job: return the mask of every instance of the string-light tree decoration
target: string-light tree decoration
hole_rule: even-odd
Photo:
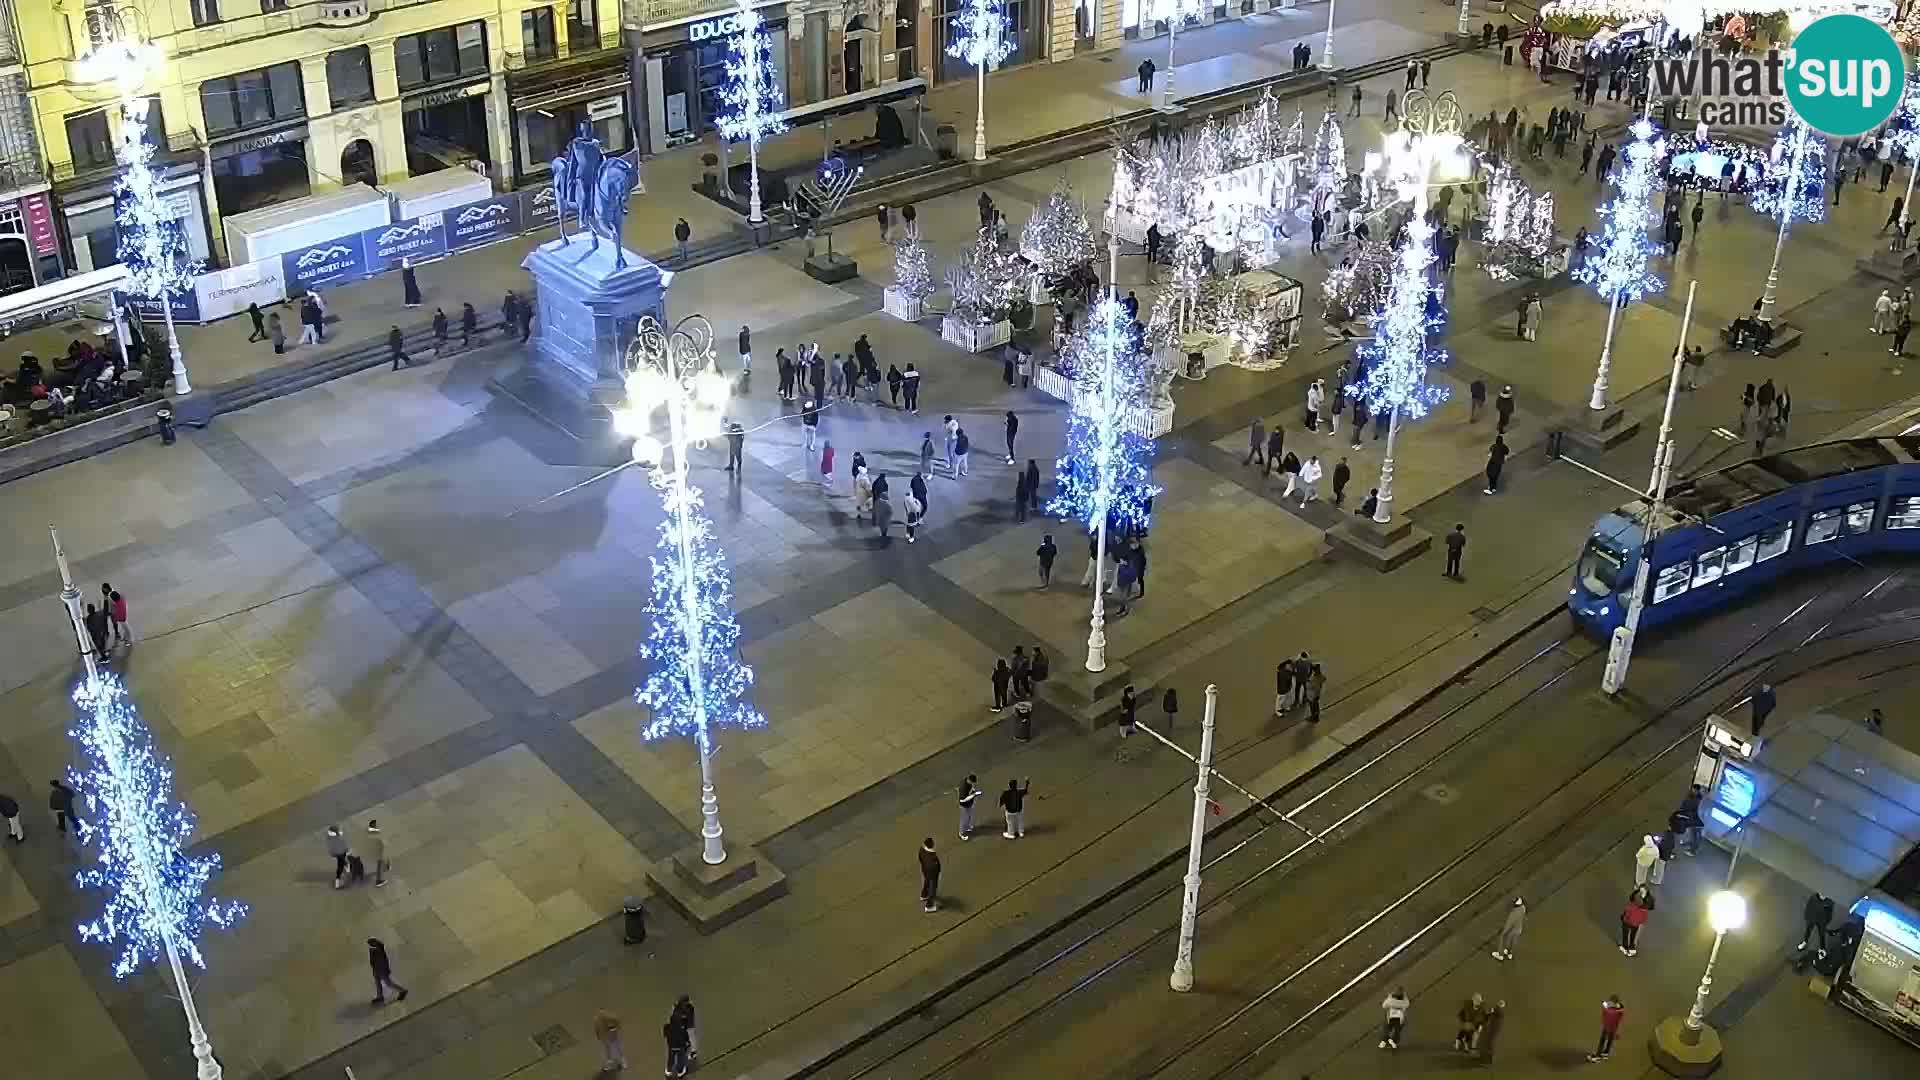
[[[730,39],[725,81],[720,94],[722,109],[715,121],[722,136],[732,142],[746,141],[749,149],[749,222],[756,225],[764,222],[758,168],[758,150],[763,139],[786,132],[787,126],[781,116],[784,91],[772,51],[773,38],[751,0],[740,0],[734,17],[736,31]]]
[[[916,235],[911,235],[895,245],[895,269],[893,290],[906,298],[922,301],[933,292],[935,288],[928,251],[922,239]]]
[[[1307,149],[1307,143],[1304,128],[1304,108],[1297,109],[1296,116],[1285,133],[1280,148],[1281,154],[1304,154]]]
[[[1750,196],[1749,206],[1778,220],[1776,244],[1770,269],[1765,280],[1759,316],[1764,321],[1772,319],[1777,301],[1780,264],[1786,238],[1794,220],[1821,221],[1825,216],[1824,181],[1826,146],[1824,138],[1808,126],[1796,114],[1792,114],[1788,125],[1777,134],[1761,188]]]
[[[1904,160],[1908,170],[1907,186],[1903,197],[1899,233],[1892,243],[1897,247],[1904,247],[1907,232],[1912,220],[1915,179],[1920,173],[1920,74],[1912,74],[1907,78],[1900,104],[1883,129],[1883,136],[1891,145],[1888,151],[1891,160]],[[1920,20],[1920,5],[1915,5],[1902,21]]]
[[[1049,288],[1057,288],[1065,280],[1089,264],[1096,255],[1096,243],[1092,225],[1078,202],[1068,190],[1056,189],[1028,219],[1021,232],[1020,252],[1032,265]]]
[[[966,5],[951,20],[954,36],[946,51],[949,56],[962,60],[976,68],[977,80],[975,159],[983,161],[987,158],[986,128],[984,114],[984,81],[986,72],[998,68],[1016,49],[1009,33],[1009,20],[1002,0],[966,0]]]
[[[1587,259],[1573,274],[1576,281],[1593,286],[1609,303],[1609,315],[1597,373],[1590,400],[1590,410],[1607,410],[1612,341],[1620,307],[1663,289],[1662,279],[1649,268],[1649,262],[1661,247],[1647,235],[1653,223],[1652,197],[1661,180],[1660,162],[1666,152],[1666,143],[1653,123],[1643,117],[1629,128],[1632,137],[1613,173],[1614,197],[1599,209],[1603,226],[1597,254]]]
[[[1162,294],[1173,302],[1177,316],[1174,325],[1180,335],[1187,332],[1207,276],[1206,261],[1206,244],[1196,228],[1180,234],[1175,246],[1172,258],[1171,288]]]
[[[1336,112],[1327,110],[1316,133],[1309,167],[1315,208],[1328,213],[1334,208],[1334,199],[1344,186],[1348,176],[1347,159],[1343,133]]]
[[[172,765],[157,748],[119,678],[89,667],[90,675],[73,694],[81,715],[69,732],[81,751],[82,765],[69,770],[68,783],[81,794],[91,812],[78,829],[82,841],[92,846],[90,863],[75,873],[79,886],[107,894],[100,914],[78,926],[81,939],[114,948],[113,975],[124,980],[146,964],[166,960],[188,1019],[199,1078],[215,1080],[222,1074],[192,1001],[183,964],[206,968],[199,941],[209,928],[230,929],[248,913],[244,903],[207,897],[206,888],[222,862],[218,855],[188,855],[196,820],[190,809],[174,798]]]
[[[1072,347],[1078,355],[1064,448],[1056,469],[1056,493],[1048,505],[1048,512],[1083,521],[1095,537],[1096,563],[1087,667],[1091,672],[1105,669],[1104,585],[1107,533],[1110,523],[1129,534],[1147,528],[1150,502],[1160,491],[1151,483],[1153,441],[1138,430],[1151,399],[1152,364],[1124,307],[1110,295],[1095,306]]]
[[[122,168],[115,189],[117,256],[128,271],[128,287],[133,294],[158,302],[166,326],[176,394],[192,392],[174,324],[172,295],[190,287],[203,266],[190,257],[181,227],[169,214],[159,189],[160,177],[152,165],[153,148],[145,119],[150,99],[131,96],[124,100],[119,157]]]
[[[1493,169],[1488,179],[1487,211],[1484,238],[1489,247],[1509,238],[1517,218],[1518,203],[1525,197],[1526,187],[1508,164],[1501,163]]]
[[[952,315],[959,320],[976,325],[987,325],[1006,319],[1023,293],[1023,282],[1028,271],[1024,262],[1017,254],[1003,249],[990,228],[982,228],[960,263],[948,269],[946,278],[953,295]]]
[[[639,650],[649,669],[634,698],[650,712],[639,733],[648,742],[676,735],[692,738],[698,751],[701,775],[703,862],[714,866],[727,860],[711,768],[714,730],[725,727],[752,729],[766,726],[767,720],[748,700],[754,676],[739,654],[739,628],[733,612],[730,574],[702,506],[702,494],[688,480],[688,450],[695,444],[723,434],[722,413],[731,394],[731,382],[716,370],[711,324],[694,314],[667,330],[649,316],[643,319],[626,355],[626,402],[614,414],[616,430],[633,437],[632,461],[651,468],[651,482],[661,491],[665,517],[651,565],[652,587],[644,610],[650,629]],[[665,443],[648,431],[653,415],[664,410],[668,423]]]
[[[1350,321],[1382,308],[1388,301],[1398,261],[1394,252],[1384,241],[1370,240],[1356,242],[1341,264],[1329,271],[1322,284],[1322,298],[1327,321],[1336,323]]]
[[[1494,217],[1490,212],[1488,230],[1488,249],[1481,265],[1490,277],[1498,281],[1513,281],[1525,277],[1543,277],[1555,238],[1555,218],[1552,192],[1531,193],[1517,180],[1504,213],[1499,237],[1495,239]]]
[[[1385,523],[1391,520],[1394,450],[1400,421],[1419,419],[1448,398],[1447,388],[1427,383],[1427,368],[1447,362],[1445,351],[1429,346],[1429,334],[1438,324],[1430,298],[1436,287],[1430,284],[1429,269],[1434,260],[1432,240],[1435,231],[1424,214],[1414,214],[1405,225],[1406,238],[1395,255],[1395,268],[1387,303],[1368,317],[1374,337],[1356,350],[1357,376],[1347,391],[1364,401],[1371,415],[1388,414],[1388,441],[1380,475],[1375,522]]]

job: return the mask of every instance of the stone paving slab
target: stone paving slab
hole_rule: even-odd
[[[331,888],[332,866],[319,835],[299,837],[253,860],[227,869],[220,886],[227,895],[275,896],[238,929],[213,941],[202,1009],[223,1037],[222,1052],[230,1061],[302,1062],[413,1013],[607,917],[645,878],[646,862],[529,750],[515,747],[433,780],[393,801],[360,809],[342,823],[358,845],[367,819],[380,819],[394,870],[384,889],[365,884],[338,891]],[[372,935],[387,942],[397,980],[412,991],[406,1003],[373,1010],[363,940]]]
[[[451,362],[432,364],[430,354],[414,358],[427,365],[395,373],[383,366],[221,417],[219,422],[238,434],[296,483],[304,484],[341,467],[362,465],[448,434],[471,421],[471,412],[441,392],[441,384],[451,376]],[[380,409],[360,408],[373,384],[380,386]]]
[[[747,646],[746,659],[755,668],[755,700],[778,704],[768,729],[720,734],[714,764],[715,788],[723,793],[722,822],[737,842],[758,842],[977,732],[1006,720],[988,711],[992,651],[894,585],[886,584]],[[697,754],[686,739],[643,744],[635,733],[645,714],[634,702],[622,700],[579,719],[575,727],[692,830],[700,825]]]
[[[68,950],[56,947],[42,950],[0,968],[0,996],[8,1005],[0,1014],[0,1043],[6,1047],[7,1070],[11,1075],[56,1080],[95,1080],[104,1076],[134,1080],[148,1076],[90,989]]]
[[[11,925],[40,911],[40,906],[26,883],[9,862],[0,861],[0,926]],[[36,815],[36,825],[51,827],[44,816]],[[0,843],[11,844],[11,840],[0,840]],[[28,823],[23,815],[23,827]],[[35,832],[42,831],[36,827]]]

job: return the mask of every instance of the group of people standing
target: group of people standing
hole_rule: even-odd
[[[698,1058],[697,1015],[689,994],[680,994],[662,1028],[666,1051],[663,1075],[667,1077],[685,1077]],[[593,1017],[592,1030],[602,1049],[603,1059],[600,1072],[624,1071],[628,1064],[623,1047],[623,1026],[620,1018],[609,1010],[601,1009]]]

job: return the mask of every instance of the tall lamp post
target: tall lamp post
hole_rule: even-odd
[[[89,40],[96,42],[76,64],[82,82],[113,83],[119,93],[122,119],[118,157],[124,171],[116,184],[116,229],[118,254],[128,269],[131,292],[159,302],[167,335],[175,394],[183,396],[192,391],[173,316],[171,295],[190,286],[200,267],[187,253],[179,225],[167,214],[159,193],[159,178],[151,164],[153,148],[148,140],[147,99],[139,95],[146,79],[163,61],[159,48],[142,39],[129,14],[112,5],[87,9]]]
[[[1468,0],[1458,0],[1458,16],[1456,30],[1456,35],[1463,38],[1473,37],[1469,23],[1469,5]]]
[[[1750,196],[1749,205],[1755,210],[1777,218],[1779,222],[1773,256],[1761,299],[1760,320],[1771,321],[1776,307],[1781,258],[1791,223],[1797,218],[1810,221],[1823,221],[1826,212],[1824,194],[1825,140],[1794,114],[1787,125],[1777,135],[1767,167],[1763,188]]]
[[[1429,180],[1435,164],[1457,153],[1462,143],[1460,110],[1451,90],[1432,98],[1420,90],[1407,92],[1401,129],[1387,138],[1385,165],[1403,196],[1413,204],[1385,308],[1368,316],[1376,335],[1363,377],[1347,389],[1364,399],[1375,414],[1383,409],[1389,412],[1388,436],[1380,474],[1374,521],[1383,525],[1391,522],[1396,442],[1402,416],[1415,420],[1446,398],[1446,390],[1426,383],[1426,369],[1436,358],[1427,341],[1430,328],[1428,309],[1433,228],[1427,220]]]
[[[967,0],[966,6],[954,19],[954,38],[946,50],[948,55],[976,66],[977,81],[976,125],[974,151],[975,161],[987,160],[987,145],[984,106],[985,73],[1001,65],[1016,48],[1008,36],[1008,18],[1004,9],[1004,0]]]
[[[1332,70],[1334,66],[1334,19],[1337,0],[1329,0],[1327,26],[1320,65],[1323,70]]]
[[[1168,23],[1168,51],[1165,69],[1160,78],[1157,108],[1163,111],[1171,110],[1174,102],[1173,89],[1175,76],[1177,35],[1184,22],[1186,11],[1186,0],[1160,0],[1155,6],[1155,14],[1165,18]]]
[[[81,713],[69,733],[81,747],[83,765],[69,771],[69,783],[88,801],[90,822],[74,822],[82,842],[98,846],[76,878],[78,885],[107,894],[101,914],[78,927],[82,939],[116,949],[112,973],[124,980],[152,961],[165,959],[187,1023],[198,1080],[222,1080],[222,1071],[194,1002],[186,966],[206,967],[198,942],[207,926],[230,928],[248,913],[244,904],[205,897],[205,887],[222,862],[218,855],[190,856],[185,852],[196,828],[193,812],[173,798],[172,769],[165,756],[158,751],[118,677],[100,673],[80,608],[81,604],[56,528],[49,528],[63,585],[61,596],[76,632],[87,677],[73,695]]]
[[[1651,197],[1658,180],[1658,164],[1665,156],[1665,140],[1657,137],[1658,129],[1644,117],[1629,127],[1633,138],[1624,151],[1625,162],[1615,173],[1616,196],[1600,210],[1604,224],[1599,253],[1574,273],[1575,280],[1592,285],[1609,303],[1608,318],[1595,380],[1590,397],[1589,409],[1600,414],[1608,409],[1612,341],[1620,308],[1664,287],[1660,278],[1648,269],[1648,262],[1658,247],[1646,236],[1651,220]]]
[[[772,55],[772,41],[760,14],[752,5],[752,0],[740,0],[734,19],[738,26],[731,40],[726,83],[722,91],[723,110],[716,120],[723,138],[747,141],[750,155],[749,224],[757,226],[764,223],[757,152],[763,139],[787,131],[787,125],[780,115],[784,94]]]
[[[1689,1042],[1697,1042],[1703,1028],[1707,1000],[1710,994],[1713,971],[1725,934],[1744,926],[1747,918],[1747,907],[1743,896],[1733,891],[1719,891],[1709,899],[1709,919],[1715,934],[1709,957],[1696,992],[1695,999],[1684,1022],[1685,1029],[1692,1037]]]
[[[626,354],[626,402],[614,414],[616,430],[634,439],[631,460],[651,470],[651,483],[661,491],[666,514],[652,565],[652,589],[645,609],[651,629],[640,650],[650,669],[635,698],[651,712],[640,733],[648,741],[679,734],[693,739],[700,759],[702,861],[715,866],[727,860],[711,767],[716,727],[764,728],[767,719],[747,700],[754,676],[738,653],[739,628],[733,612],[730,575],[702,506],[702,495],[688,480],[688,450],[725,433],[724,409],[730,396],[730,382],[716,370],[713,328],[704,317],[692,314],[669,329],[646,316]],[[650,432],[656,412],[666,414],[665,442]]]
[[[1202,850],[1209,797],[1218,691],[1216,684],[1206,686],[1200,750],[1194,795],[1187,868],[1183,883],[1183,904],[1176,958],[1170,977],[1170,989],[1181,992],[1191,991],[1194,981],[1193,948],[1201,888]]]

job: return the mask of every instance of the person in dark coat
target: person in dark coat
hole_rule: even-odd
[[[49,780],[48,808],[55,816],[58,830],[64,834],[67,830],[67,824],[70,818],[77,829],[85,824],[76,807],[76,792],[59,779]]]
[[[9,836],[16,843],[24,842],[25,836],[20,820],[20,805],[11,795],[0,792],[0,817],[5,820]]]
[[[531,324],[534,318],[534,306],[531,301],[522,299],[519,303],[516,316],[520,340],[524,345],[530,340]],[[512,333],[510,327],[507,333]],[[748,370],[743,367],[743,371]]]
[[[1123,739],[1131,736],[1137,724],[1137,701],[1134,687],[1129,683],[1123,690],[1118,721],[1120,734]]]
[[[1294,675],[1292,661],[1283,659],[1275,668],[1276,688],[1274,704],[1274,713],[1276,717],[1282,716],[1291,709],[1294,689]]]
[[[408,308],[414,308],[421,305],[422,299],[415,272],[409,259],[403,257],[402,266],[403,305]]]
[[[509,290],[502,299],[501,310],[502,327],[511,333],[511,329],[517,325],[518,314],[522,302],[515,292]]]
[[[368,947],[370,967],[374,982],[376,993],[371,1003],[375,1007],[386,1004],[385,990],[389,988],[395,990],[398,1001],[404,1001],[408,995],[408,990],[393,980],[391,963],[384,943],[376,938],[369,937],[366,941]]]
[[[1177,720],[1178,706],[1178,699],[1176,689],[1169,686],[1163,694],[1162,709],[1166,716],[1166,724],[1169,731],[1173,729]]]
[[[1012,678],[1012,670],[1004,658],[998,659],[990,676],[993,696],[992,712],[1001,712],[1009,702],[1009,691]]]
[[[1041,478],[1036,459],[1029,459],[1025,470],[1030,498],[1035,509],[1041,509]]]
[[[890,364],[886,376],[890,398],[894,407],[899,407],[903,377],[897,366]]]
[[[1497,494],[1500,478],[1509,450],[1502,436],[1497,435],[1489,449],[1487,463],[1485,468],[1486,486],[1484,493],[1488,495]]]
[[[918,853],[918,861],[922,878],[922,884],[920,896],[924,913],[938,910],[938,887],[941,870],[941,862],[936,852],[933,839],[929,837],[924,839]]]
[[[267,339],[268,335],[264,323],[265,317],[258,303],[250,303],[247,311],[252,327],[252,331],[248,339],[249,343]]]
[[[411,363],[404,351],[404,338],[400,329],[395,325],[390,328],[387,338],[387,343],[390,355],[391,365],[390,370],[397,371],[404,364],[410,367]]]
[[[1504,1022],[1505,1003],[1502,999],[1486,1011],[1480,1032],[1477,1048],[1482,1062],[1490,1067],[1494,1062],[1498,1039]]]
[[[110,618],[107,612],[96,605],[89,603],[86,608],[84,622],[91,641],[96,659],[102,661],[106,660],[108,655],[108,636],[110,628]]]
[[[1015,521],[1022,522],[1027,520],[1031,493],[1028,487],[1026,473],[1023,471],[1017,474],[1015,494]]]
[[[1132,569],[1135,587],[1134,598],[1144,598],[1147,569],[1147,556],[1144,544],[1136,542],[1130,545],[1126,551],[1126,559]]]
[[[1332,474],[1332,491],[1333,503],[1335,507],[1341,507],[1343,503],[1345,490],[1351,479],[1352,471],[1345,457],[1337,462]]]
[[[478,333],[478,322],[477,313],[470,302],[462,305],[461,324],[463,335],[463,348],[469,347]]]
[[[1819,940],[1819,951],[1824,952],[1827,947],[1828,926],[1831,922],[1835,908],[1834,901],[1816,890],[1808,898],[1803,909],[1804,930],[1802,938],[1796,947],[1796,951],[1805,949],[1808,941],[1817,933]]]
[[[268,335],[276,354],[283,354],[285,350],[286,337],[281,318],[279,313],[275,312],[268,316]]]
[[[1010,466],[1015,464],[1015,442],[1019,427],[1019,418],[1014,411],[1010,410],[1005,413],[1005,428],[1006,456],[1005,463]]]
[[[1777,703],[1775,691],[1770,683],[1763,682],[1751,697],[1752,723],[1752,735],[1756,738],[1760,737],[1767,719],[1775,708]]]
[[[1494,403],[1497,420],[1497,434],[1504,434],[1511,424],[1516,402],[1511,385],[1503,385],[1502,389],[1495,399]]]
[[[1266,447],[1266,457],[1263,463],[1263,478],[1271,474],[1273,470],[1281,467],[1284,449],[1284,430],[1277,422],[1269,429]]]

